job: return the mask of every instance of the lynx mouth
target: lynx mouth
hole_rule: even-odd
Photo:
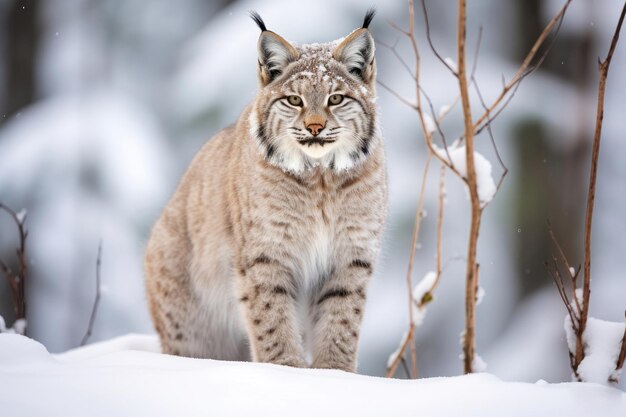
[[[306,138],[308,139],[298,140],[299,144],[310,147],[313,145],[319,145],[322,147],[327,144],[330,144],[336,142],[336,139],[313,138],[312,138]]]

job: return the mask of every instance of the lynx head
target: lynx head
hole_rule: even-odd
[[[268,162],[284,170],[297,174],[318,165],[339,172],[349,169],[367,158],[377,142],[377,129],[375,80],[376,72],[374,40],[368,29],[375,12],[372,8],[366,14],[362,27],[349,34],[346,38],[329,43],[297,45],[289,42],[274,32],[267,30],[261,17],[254,11],[250,14],[262,31],[258,43],[258,76],[260,86],[250,118],[251,134],[257,141]]]

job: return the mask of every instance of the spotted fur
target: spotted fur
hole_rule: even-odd
[[[366,289],[377,260],[386,213],[387,190],[385,162],[376,109],[374,42],[368,29],[373,13],[369,12],[362,26],[340,41],[310,45],[294,45],[268,29],[258,13],[251,15],[261,30],[258,46],[259,91],[253,103],[246,107],[236,124],[220,132],[201,149],[154,227],[147,247],[144,265],[149,308],[165,353],[220,359],[253,360],[295,366],[307,366],[305,351],[310,348],[313,367],[355,370],[359,328],[366,298]]]

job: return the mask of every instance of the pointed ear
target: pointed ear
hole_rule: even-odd
[[[259,78],[262,86],[269,84],[280,75],[288,64],[298,59],[299,54],[295,48],[287,41],[280,36],[273,32],[265,30],[259,36],[258,47]]]
[[[353,32],[338,45],[333,53],[333,58],[345,64],[349,72],[362,79],[365,83],[370,84],[374,81],[375,73],[375,64],[374,60],[375,54],[375,49],[374,40],[367,28],[360,28]]]

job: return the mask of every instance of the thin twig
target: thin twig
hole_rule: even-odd
[[[89,338],[92,334],[94,324],[100,299],[101,291],[101,278],[100,271],[101,267],[102,245],[102,240],[100,240],[98,248],[96,263],[96,292],[94,301],[88,325],[86,332],[79,346],[84,346],[87,342]]]
[[[622,338],[621,345],[620,353],[619,353],[615,369],[618,370],[622,368],[623,368],[625,360],[626,360],[626,326],[625,324],[624,334]],[[626,310],[625,313],[625,319],[626,317]]]
[[[432,141],[432,133],[428,131],[423,112],[423,109],[421,99],[420,71],[420,57],[414,30],[414,4],[413,0],[409,0],[409,30],[404,33],[408,36],[415,59],[415,70],[417,111],[419,119],[421,123],[423,133],[429,151],[443,164],[453,171],[459,178],[463,178],[460,172],[454,167],[450,158],[444,158],[435,148]],[[446,146],[446,153],[448,152]]]
[[[403,366],[403,368],[406,374],[407,378],[411,379],[411,375],[405,359],[406,358],[402,357],[401,362]]]
[[[440,119],[443,117],[436,115],[432,101],[429,96],[420,85],[420,91],[423,95],[427,102],[431,113],[431,118],[435,124],[436,129],[440,136],[442,141],[446,155],[451,166],[454,167],[450,154],[445,135],[441,127]],[[432,139],[432,133],[430,133],[431,137]]]
[[[434,54],[441,63],[451,72],[454,77],[458,76],[457,72],[451,67],[439,53],[435,47],[432,40],[429,21],[428,14],[425,2],[425,0],[421,0],[422,7],[424,16],[426,33],[428,42],[431,49]]]
[[[576,315],[573,310],[569,299],[567,295],[562,277],[559,270],[557,262],[555,257],[553,256],[554,269],[550,269],[549,263],[547,262],[544,263],[546,269],[550,274],[557,288],[559,294],[565,306],[571,321],[572,325],[575,330],[577,329],[577,320]]]
[[[26,246],[26,241],[28,236],[28,232],[25,227],[25,223],[27,216],[26,214],[22,215],[17,213],[9,207],[4,204],[0,203],[0,210],[5,211],[13,220],[17,227],[19,243],[16,253],[18,264],[18,270],[15,274],[4,262],[0,261],[0,269],[3,273],[11,291],[13,305],[16,320],[22,319],[26,318],[26,307],[25,288],[27,277]]]
[[[475,75],[477,67],[480,48],[482,41],[482,37],[483,29],[482,24],[479,28],[478,36],[474,56],[471,73],[470,74],[470,79],[473,80],[475,79]]]
[[[407,334],[413,335],[415,325],[414,322],[413,312],[412,279],[411,277],[414,266],[414,262],[417,245],[423,214],[425,190],[432,155],[429,152],[424,167],[415,216],[414,225],[411,243],[406,279],[408,297],[409,317],[409,330]],[[387,371],[387,376],[390,377],[394,375],[397,367],[406,347],[398,349],[398,355],[392,362]],[[413,336],[407,339],[414,343]]]
[[[398,52],[396,48],[396,45],[391,46],[382,41],[378,40],[376,40],[376,45],[380,45],[388,49],[393,53],[396,58],[411,77],[412,78],[414,79],[414,75],[408,64],[404,59]]]
[[[393,360],[391,364],[388,368],[386,372],[386,377],[393,377],[398,366],[402,360],[404,353],[408,346],[410,342],[414,339],[414,335],[415,325],[411,324],[408,331],[402,341],[396,355]]]
[[[503,74],[502,77],[502,89],[500,94],[490,106],[483,105],[485,111],[474,125],[474,135],[477,136],[494,121],[511,102],[523,80],[540,67],[551,50],[554,45],[562,24],[565,12],[571,0],[569,0],[546,27],[521,65],[512,79],[507,83]],[[556,28],[550,42],[538,59],[535,64],[530,65],[541,45],[538,42],[544,43],[549,33],[556,23]],[[502,100],[505,100],[501,105]]]
[[[572,297],[576,306],[577,316],[578,318],[582,314],[582,310],[579,299],[575,292],[577,286],[578,274],[580,271],[580,267],[572,274],[572,268],[565,254],[552,229],[549,227],[549,234],[553,242],[557,248],[561,259],[567,271],[568,276],[570,277],[572,293]],[[577,337],[582,338],[582,333]],[[555,262],[556,265],[556,259]]]
[[[494,109],[498,106],[507,95],[509,91],[515,87],[524,77],[528,75],[528,71],[535,56],[554,27],[558,24],[559,26],[572,0],[567,0],[559,11],[546,26],[537,39],[515,74],[509,82],[504,85],[502,90],[498,96],[483,114],[474,122],[473,128],[475,132],[489,116],[489,113],[493,113]]]
[[[504,163],[499,152],[493,133],[491,126],[491,120],[493,119],[488,118],[488,120],[485,124],[487,127],[491,143],[498,161],[503,171],[500,177],[496,186],[496,191],[494,195],[499,191],[502,184],[505,178],[508,173],[508,169]],[[471,80],[483,109],[484,108],[488,113],[489,111],[484,100],[476,79],[472,73]]]
[[[440,167],[439,188],[438,199],[437,226],[436,245],[436,272],[435,270],[436,277],[427,293],[431,297],[427,297],[428,301],[432,301],[434,291],[439,284],[442,271],[442,253],[443,231],[444,208],[445,190],[445,179],[446,167],[442,164]],[[422,308],[425,303],[423,298],[418,306]]]
[[[409,107],[415,110],[417,107],[415,103],[413,103],[407,99],[402,96],[397,92],[388,86],[383,82],[379,80],[378,79],[378,84],[386,90],[390,92],[392,94],[399,100],[405,104]]]
[[[503,171],[498,181],[494,195],[499,191],[502,184],[505,178],[508,173],[508,169],[504,163],[502,159],[495,140],[491,126],[491,118],[486,124],[491,143],[495,154],[498,161]],[[475,78],[472,78],[472,82],[475,88],[475,90],[484,109],[487,109],[486,105],[477,82]]]

